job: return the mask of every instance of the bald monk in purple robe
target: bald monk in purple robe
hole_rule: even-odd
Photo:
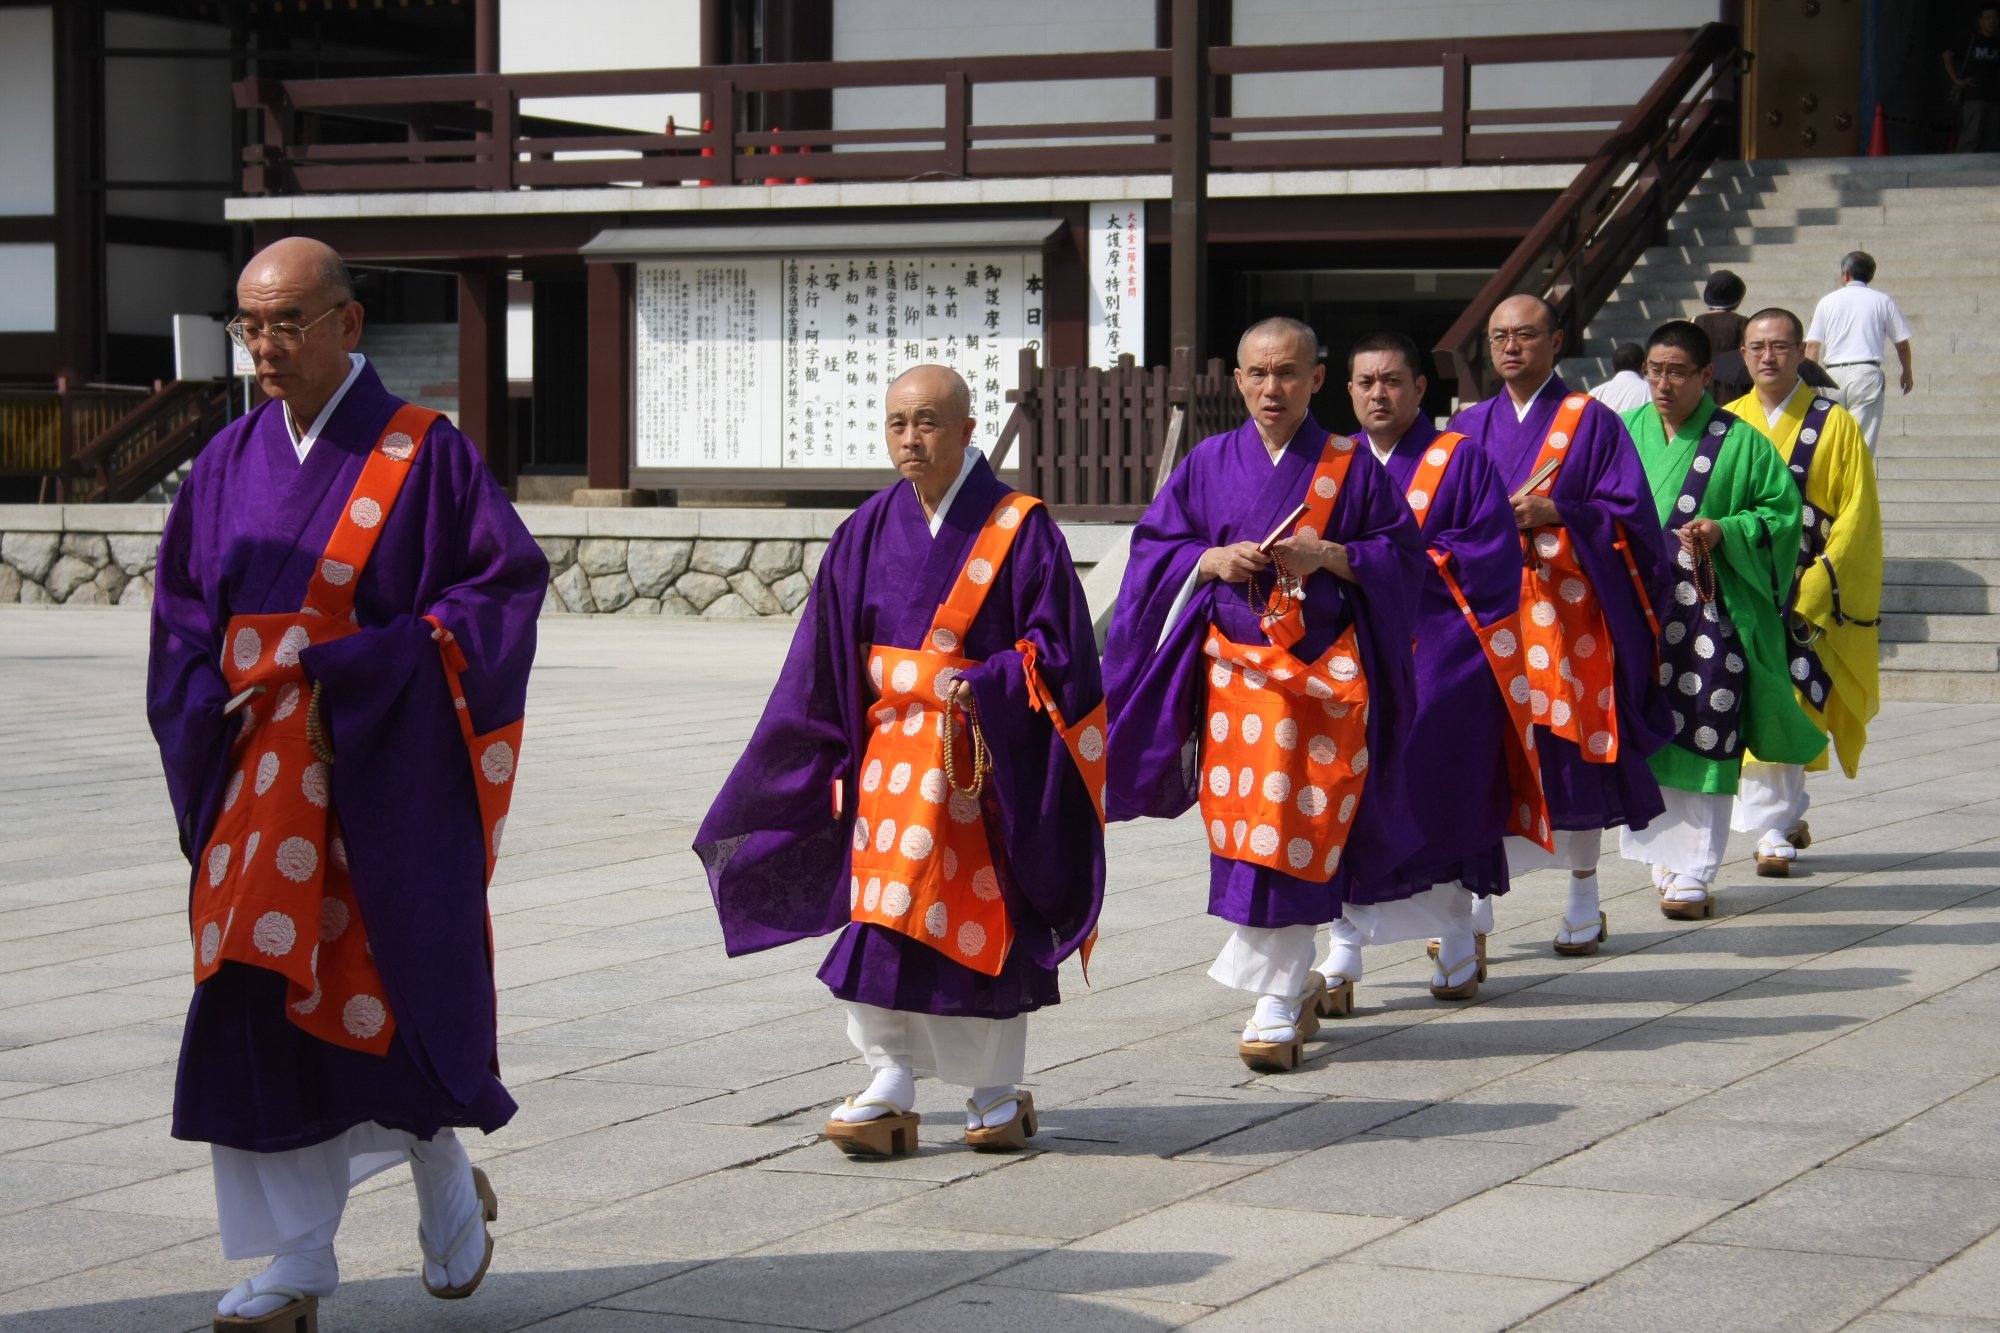
[[[1411,820],[1420,833],[1420,848],[1401,866],[1379,877],[1360,867],[1361,890],[1332,927],[1333,952],[1321,970],[1328,977],[1360,977],[1362,945],[1430,936],[1439,940],[1432,993],[1442,999],[1472,998],[1486,969],[1478,936],[1490,929],[1490,900],[1510,887],[1504,840],[1511,815],[1524,801],[1539,812],[1540,789],[1515,793],[1507,757],[1516,725],[1486,652],[1444,574],[1427,562],[1415,623],[1416,711],[1404,756]],[[1518,612],[1522,552],[1506,493],[1488,456],[1462,439],[1453,447],[1421,410],[1427,385],[1417,347],[1401,334],[1378,334],[1360,341],[1349,353],[1349,393],[1364,432],[1355,438],[1369,448],[1421,524],[1424,546],[1440,557],[1481,628],[1513,620]],[[1432,451],[1443,446],[1442,475],[1432,480]]]
[[[222,1245],[229,1259],[276,1255],[268,1268],[228,1293],[218,1306],[217,1328],[293,1328],[339,1281],[333,1243],[351,1183],[407,1162],[417,1185],[423,1284],[434,1296],[468,1296],[491,1260],[491,1190],[470,1165],[453,1128],[500,1129],[517,1108],[498,1078],[494,979],[486,903],[490,845],[460,712],[484,731],[521,718],[548,565],[473,444],[441,418],[417,441],[385,432],[402,405],[357,352],[364,317],[342,260],[321,243],[294,237],[260,252],[242,272],[232,335],[252,352],[260,385],[270,398],[207,444],[171,509],[157,559],[147,699],[185,854],[200,858],[223,809],[242,800],[239,737],[280,705],[272,694],[233,700],[223,677],[230,653],[244,666],[243,642],[225,638],[233,617],[299,612],[336,527],[350,519],[374,530],[373,555],[339,581],[352,590],[354,632],[292,652],[321,703],[339,838],[319,851],[348,869],[361,919],[310,903],[314,955],[345,928],[364,927],[395,1034],[382,1055],[331,1044],[289,1022],[287,980],[276,971],[229,961],[196,987],[188,1014],[175,1093],[173,1135],[211,1143]],[[387,440],[410,468],[388,512],[349,501],[364,466]],[[212,857],[196,868],[192,903],[228,884]],[[440,651],[448,633],[465,659],[456,698]],[[294,941],[259,924],[257,948],[271,953]],[[356,1011],[366,1029],[386,1014]],[[253,866],[254,844],[230,864]]]
[[[1552,858],[1524,839],[1511,839],[1508,849],[1517,872],[1555,865],[1571,872],[1564,924],[1554,940],[1558,953],[1594,952],[1604,930],[1596,871],[1606,828],[1645,826],[1666,808],[1646,758],[1672,740],[1672,716],[1655,674],[1659,634],[1651,613],[1671,596],[1671,565],[1644,471],[1624,423],[1604,405],[1586,397],[1573,439],[1567,440],[1551,495],[1523,494],[1571,391],[1554,371],[1564,339],[1553,308],[1539,297],[1520,295],[1501,302],[1489,320],[1488,344],[1504,391],[1459,412],[1449,425],[1486,451],[1513,500],[1517,526],[1531,537],[1565,530],[1615,651],[1614,701],[1618,735],[1615,763],[1597,762],[1538,719],[1535,742],[1556,846]]]
[[[999,512],[1010,491],[970,441],[974,427],[967,384],[948,367],[918,366],[898,377],[885,399],[889,455],[905,479],[865,501],[830,538],[782,673],[750,743],[704,819],[696,838],[731,957],[829,933],[837,937],[818,974],[846,1008],[849,1035],[873,1075],[866,1090],[832,1112],[827,1138],[855,1156],[915,1150],[915,1077],[922,1073],[968,1088],[966,1139],[973,1148],[1018,1148],[1034,1127],[1031,1095],[1017,1088],[1025,1073],[1027,1015],[1060,1000],[1057,965],[1093,937],[1105,879],[1102,826],[1092,794],[1053,720],[1056,713],[1076,727],[1100,707],[1102,694],[1090,616],[1062,534],[1038,503],[1015,523]],[[936,693],[960,729],[977,722],[994,766],[968,818],[982,822],[995,873],[979,896],[998,899],[1015,934],[995,973],[982,972],[953,954],[963,929],[950,903],[935,932],[917,926],[906,885],[852,867],[870,848],[858,807],[891,791],[957,807],[971,774],[884,772],[869,756],[880,705],[900,671],[875,680],[872,659],[885,647],[921,651],[937,637],[941,606],[964,575],[976,575],[987,592],[972,623],[939,643],[970,662]],[[974,546],[994,520],[1015,533],[1004,559],[982,570]],[[873,1122],[899,1125],[895,1137],[869,1138]],[[1083,751],[1102,761],[1102,726]],[[880,913],[913,919],[906,933]]]
[[[1270,319],[1253,326],[1239,342],[1236,381],[1251,418],[1234,431],[1204,440],[1179,465],[1136,529],[1104,656],[1111,729],[1108,818],[1176,818],[1200,800],[1254,799],[1263,766],[1291,765],[1262,775],[1272,821],[1320,808],[1320,778],[1303,765],[1302,756],[1355,763],[1358,791],[1336,802],[1344,844],[1280,836],[1257,848],[1258,818],[1203,817],[1210,839],[1209,911],[1234,927],[1209,976],[1257,997],[1238,1052],[1254,1068],[1286,1069],[1297,1063],[1299,1041],[1317,1029],[1316,1009],[1342,1013],[1352,991],[1333,995],[1313,968],[1316,932],[1373,891],[1408,896],[1396,873],[1423,839],[1406,801],[1404,760],[1415,704],[1411,641],[1417,597],[1427,560],[1408,507],[1372,454],[1331,436],[1308,412],[1312,395],[1324,380],[1316,333],[1296,320]],[[1355,716],[1316,680],[1291,717],[1270,723],[1217,704],[1218,692],[1247,681],[1260,699],[1274,683],[1246,660],[1234,666],[1215,654],[1265,653],[1272,644],[1264,614],[1285,598],[1265,573],[1275,562],[1258,548],[1272,534],[1273,553],[1296,583],[1305,634],[1290,650],[1299,663],[1318,663],[1352,629],[1367,705]],[[1349,460],[1323,533],[1292,530],[1286,519],[1313,490],[1330,442]],[[1236,759],[1216,759],[1236,736],[1266,746],[1274,734],[1281,749],[1234,781]],[[1339,744],[1325,731],[1362,720],[1352,743]]]

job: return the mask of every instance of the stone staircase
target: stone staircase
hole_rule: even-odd
[[[1620,341],[1640,342],[1660,321],[1699,313],[1702,284],[1715,268],[1741,274],[1749,291],[1741,312],[1774,305],[1791,309],[1808,322],[1818,298],[1837,285],[1839,258],[1849,250],[1867,250],[1880,266],[1875,286],[1895,297],[1911,324],[1916,387],[1908,397],[1896,393],[1893,351],[1888,364],[1889,396],[1876,449],[1887,547],[1881,655],[1885,698],[2000,702],[2000,401],[2000,174],[2000,156],[1965,156],[1716,164],[1667,228],[1666,244],[1649,249],[1587,331],[1581,356],[1564,365],[1565,377],[1593,385],[1608,376],[1610,349]]]
[[[457,408],[457,398],[424,394],[425,386],[455,383],[458,377],[458,328],[456,324],[401,324],[373,323],[365,327],[360,348],[374,366],[390,393],[423,406],[455,415]]]

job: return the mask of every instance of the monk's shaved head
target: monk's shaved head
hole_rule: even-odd
[[[889,386],[888,394],[892,398],[902,386],[921,393],[937,403],[940,409],[958,418],[970,417],[972,409],[972,395],[969,386],[962,376],[948,366],[936,364],[924,364],[913,367],[899,375]]]
[[[262,283],[274,283],[321,295],[327,304],[354,300],[354,289],[350,272],[340,255],[324,243],[309,237],[288,237],[275,242],[251,258],[243,272],[243,280],[257,279]]]
[[[1268,317],[1251,326],[1240,338],[1237,353],[1238,366],[1244,365],[1252,343],[1277,339],[1289,339],[1297,350],[1300,360],[1307,364],[1317,362],[1319,343],[1315,331],[1302,321],[1286,317]]]

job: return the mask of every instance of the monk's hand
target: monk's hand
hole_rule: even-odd
[[[953,680],[946,697],[948,702],[969,713],[976,710],[976,703],[972,690],[962,678]]]
[[[1282,552],[1287,566],[1296,574],[1302,576],[1317,570],[1326,570],[1347,581],[1354,582],[1354,574],[1343,544],[1295,534],[1277,543],[1275,549]]]
[[[1561,526],[1560,514],[1552,500],[1544,495],[1531,493],[1511,501],[1518,528],[1524,530],[1536,527]]]
[[[1244,541],[1230,545],[1211,548],[1202,555],[1198,564],[1199,571],[1205,578],[1218,580],[1228,583],[1245,583],[1269,566],[1269,556],[1259,550],[1256,542]]]
[[[1723,542],[1723,530],[1717,521],[1707,518],[1697,518],[1680,527],[1677,531],[1682,548],[1692,554],[1718,549]]]

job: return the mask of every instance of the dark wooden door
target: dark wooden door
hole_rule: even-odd
[[[1864,152],[1868,119],[1859,105],[1862,73],[1863,0],[1745,0],[1745,45],[1756,58],[1743,84],[1745,157],[1756,159],[1851,156]]]

